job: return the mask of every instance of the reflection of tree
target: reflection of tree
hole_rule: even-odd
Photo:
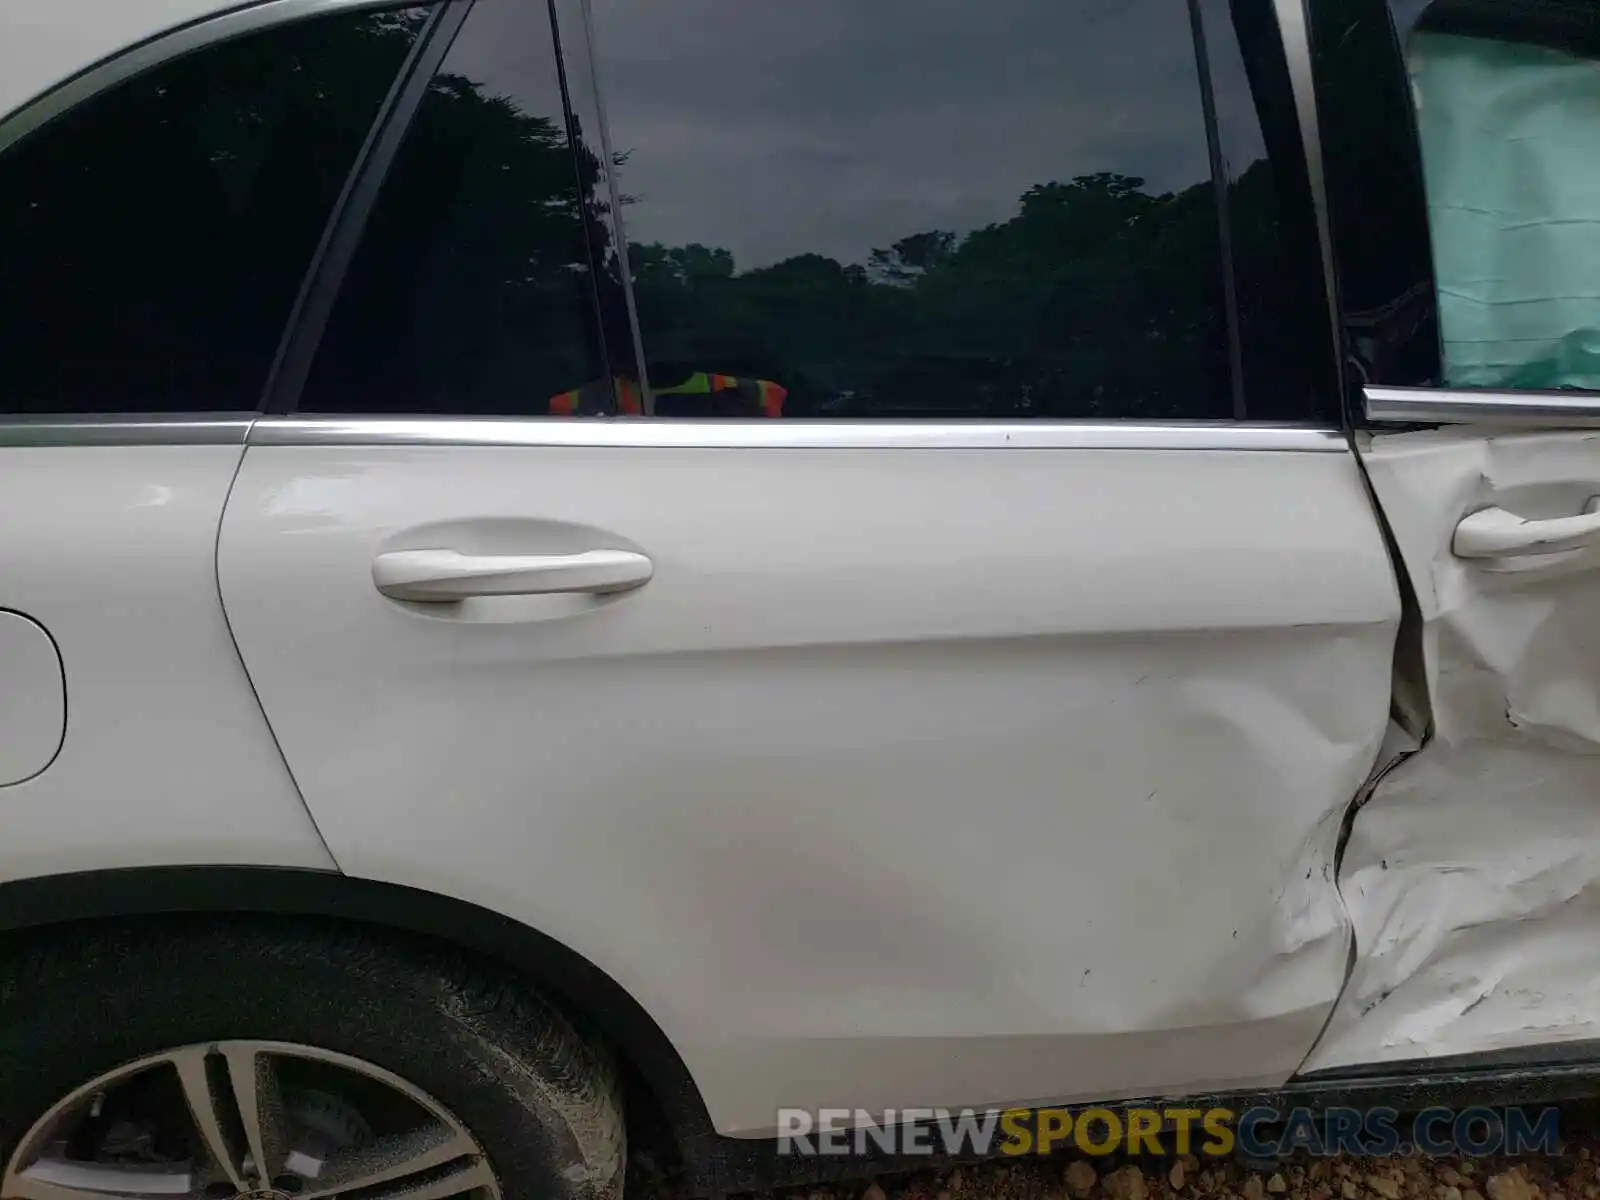
[[[938,230],[911,235],[899,240],[886,250],[874,249],[869,258],[869,271],[876,280],[889,283],[904,284],[914,282],[929,271],[947,262],[958,242],[958,234]]]
[[[650,355],[701,363],[711,369],[757,372],[790,387],[795,414],[1173,415],[1194,412],[1196,392],[1210,388],[1221,345],[1215,196],[1209,181],[1176,195],[1148,193],[1137,178],[1101,173],[1032,187],[1022,196],[1016,217],[960,236],[943,230],[915,233],[871,254],[865,268],[810,253],[741,274],[727,250],[636,244],[630,255]]]
[[[7,367],[18,391],[96,397],[111,379],[128,404],[162,407],[178,396],[247,404],[258,391],[304,269],[369,124],[419,29],[421,10],[310,21],[189,56],[67,116],[2,159],[0,215],[13,233],[7,276],[29,283],[0,290],[0,314],[21,340]],[[1151,192],[1139,178],[1097,173],[1028,188],[1010,218],[972,231],[912,230],[855,264],[812,252],[750,270],[717,245],[634,244],[627,255],[647,353],[653,361],[776,381],[789,389],[792,415],[1192,415],[1198,395],[1223,395],[1215,196],[1209,182],[1172,194]],[[307,387],[309,410],[538,413],[545,398],[606,374],[632,368],[620,252],[612,234],[609,169],[562,106],[551,81],[529,81],[526,94],[496,95],[473,79],[472,63],[448,61],[426,94],[375,205]],[[1233,185],[1242,209],[1253,174]],[[1236,215],[1243,244],[1253,224]]]
[[[592,265],[603,264],[606,247],[604,210],[598,201],[598,166],[580,155],[576,165],[560,113],[529,113],[517,98],[488,94],[481,85],[447,68],[433,80],[386,180],[309,385],[309,407],[322,410],[390,408],[399,394],[424,410],[527,413],[553,394],[601,374],[590,284]]]
[[[527,378],[566,377],[587,369],[589,356],[574,314],[581,314],[585,223],[577,198],[565,133],[555,117],[525,114],[509,99],[487,95],[461,76],[444,75],[435,80],[409,135],[404,167],[416,184],[394,190],[427,211],[408,212],[403,205],[387,215],[401,238],[408,229],[440,230],[416,261],[423,280],[413,291],[413,319],[427,323],[435,346],[426,361],[430,387],[455,388],[472,379],[478,389],[518,395]]]
[[[627,256],[645,345],[658,385],[696,369],[772,380],[788,388],[791,415],[1181,416],[1213,403],[1219,417],[1228,413],[1215,190],[1209,180],[1175,193],[1154,193],[1140,178],[1102,173],[1038,184],[1021,194],[1013,217],[969,232],[912,231],[854,265],[814,252],[742,271],[729,250],[711,245],[634,243]],[[418,113],[374,215],[342,310],[326,344],[341,347],[318,377],[354,394],[317,398],[314,407],[389,405],[397,393],[435,410],[537,412],[545,398],[603,375],[602,343],[614,371],[632,371],[632,357],[605,165],[574,120],[491,95],[448,63]],[[1235,184],[1237,207],[1259,177],[1248,173]],[[395,338],[400,329],[426,330],[426,338]]]

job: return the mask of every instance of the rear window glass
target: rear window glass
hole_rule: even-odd
[[[424,23],[425,7],[390,12],[340,14],[245,35],[177,58],[91,98],[0,154],[0,411],[36,413],[255,410],[295,298],[337,198],[385,96]]]
[[[768,382],[782,389],[785,418],[1229,417],[1234,410],[1217,205],[1189,6],[1177,0],[1082,4],[1043,0],[931,5],[918,0],[810,0],[802,5],[703,0],[668,6],[593,0],[599,58],[644,352],[660,415],[699,415],[707,375]]]

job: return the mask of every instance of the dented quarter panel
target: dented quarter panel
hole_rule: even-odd
[[[1376,436],[1362,450],[1371,481],[1395,535],[1419,602],[1427,690],[1433,710],[1433,733],[1421,750],[1390,772],[1355,816],[1338,880],[1355,928],[1356,960],[1349,984],[1308,1066],[1309,1070],[1452,1055],[1593,1038],[1600,1009],[1600,671],[1600,553],[1581,549],[1514,559],[1463,560],[1450,551],[1455,527],[1467,514],[1495,505],[1532,520],[1571,516],[1600,494],[1600,435],[1589,433],[1504,434],[1443,430]]]

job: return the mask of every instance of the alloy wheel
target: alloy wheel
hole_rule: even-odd
[[[0,1177],[0,1200],[112,1200],[116,1198],[191,1197],[197,1200],[500,1200],[499,1187],[485,1154],[467,1128],[434,1099],[393,1073],[355,1058],[307,1046],[267,1041],[223,1041],[174,1049],[124,1065],[79,1087],[50,1108],[24,1136]]]

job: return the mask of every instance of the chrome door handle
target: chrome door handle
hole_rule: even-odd
[[[1600,544],[1600,496],[1589,501],[1583,515],[1535,520],[1522,518],[1502,508],[1491,507],[1467,515],[1457,525],[1451,548],[1457,557],[1473,559],[1511,557],[1554,553]]]
[[[393,599],[426,602],[451,602],[473,597],[575,593],[608,594],[638,588],[653,576],[652,560],[638,552],[619,550],[594,550],[568,555],[465,555],[450,549],[423,549],[385,552],[374,560],[372,574],[377,589]]]

